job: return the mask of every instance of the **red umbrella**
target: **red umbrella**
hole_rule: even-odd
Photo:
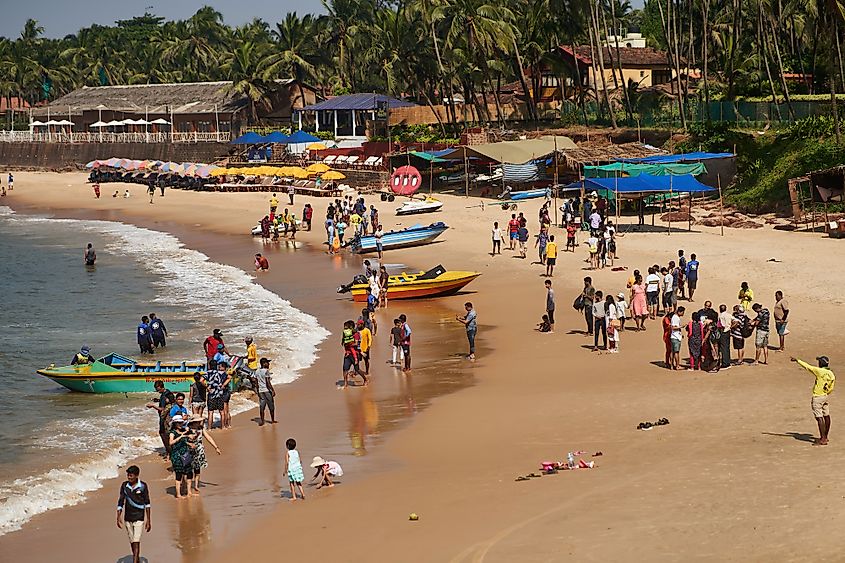
[[[409,165],[398,167],[392,174],[390,180],[390,187],[394,194],[410,196],[415,193],[421,185],[422,181],[420,172],[414,167]]]

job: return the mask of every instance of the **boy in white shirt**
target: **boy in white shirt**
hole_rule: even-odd
[[[620,330],[624,330],[626,317],[626,312],[628,308],[628,305],[626,301],[626,296],[624,292],[620,292],[617,296],[616,306],[617,312],[617,317],[620,323]]]

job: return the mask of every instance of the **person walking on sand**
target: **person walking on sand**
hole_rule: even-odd
[[[535,242],[535,246],[538,250],[538,256],[540,264],[545,265],[546,263],[547,246],[549,241],[549,237],[548,230],[546,226],[541,226],[540,232],[537,236]]]
[[[125,528],[129,540],[132,553],[132,563],[141,563],[140,550],[142,531],[151,532],[151,505],[148,485],[139,479],[140,469],[135,465],[131,465],[126,470],[126,480],[121,485],[118,499],[116,524],[118,528]]]
[[[518,231],[520,227],[520,222],[517,218],[516,214],[512,214],[510,221],[508,222],[509,244],[509,250],[514,250],[514,246],[517,241],[518,237]]]
[[[593,316],[593,305],[595,298],[596,291],[592,284],[592,280],[590,276],[583,278],[584,284],[580,298],[580,303],[583,310],[585,320],[587,327],[586,336],[592,336],[594,327]]]
[[[603,348],[606,350],[608,346],[606,320],[606,308],[602,291],[595,291],[594,302],[592,306],[594,344],[593,351],[595,352],[599,351],[599,347],[598,342],[600,333],[602,335],[603,343]]]
[[[96,199],[100,199],[101,193],[100,186],[98,183],[94,183],[93,186],[93,191]]]
[[[391,360],[387,362],[396,367],[400,366],[404,358],[402,346],[402,340],[404,336],[404,332],[401,319],[396,318],[393,322],[393,327],[390,332],[390,341],[392,349],[392,353]]]
[[[405,314],[400,314],[399,319],[401,321],[403,333],[401,342],[402,352],[404,356],[404,363],[403,372],[407,373],[411,371],[411,343],[412,331],[410,326],[407,322],[407,318]]]
[[[628,305],[626,301],[626,297],[624,292],[619,292],[617,296],[616,304],[616,308],[617,318],[619,322],[621,331],[624,331],[626,322]]]
[[[84,252],[84,261],[86,266],[94,266],[96,262],[97,257],[95,249],[94,250],[93,244],[89,242]]]
[[[374,232],[373,236],[375,241],[376,248],[379,261],[383,261],[383,239],[384,233],[381,224],[374,226]]]
[[[619,351],[621,326],[618,317],[618,310],[614,299],[612,295],[607,295],[605,299],[605,321],[608,338],[608,349],[609,353],[618,353]]]
[[[817,356],[818,367],[812,366],[801,360],[794,357],[789,359],[794,362],[815,376],[815,381],[812,392],[813,397],[811,403],[813,414],[816,419],[821,437],[815,441],[814,445],[827,445],[831,421],[829,409],[829,398],[834,389],[836,378],[829,366],[830,362],[827,356]]]
[[[275,425],[275,404],[274,400],[276,393],[272,383],[272,372],[270,372],[270,360],[267,358],[261,358],[259,362],[260,366],[252,376],[253,381],[259,400],[259,426],[265,425],[265,409],[268,409],[270,414],[270,423]]]
[[[554,235],[550,235],[545,249],[546,277],[553,277],[554,266],[555,266],[558,253],[558,248]]]
[[[270,212],[271,214],[275,214],[279,204],[276,193],[272,193],[271,197],[269,201],[269,206]]]
[[[151,183],[150,183],[147,190],[149,197],[149,203],[153,205],[153,200],[155,193],[155,185]]]
[[[469,346],[469,353],[467,358],[471,360],[475,360],[475,339],[477,332],[477,314],[471,302],[466,302],[465,305],[466,314],[462,316],[456,316],[456,320],[465,325],[466,333]]]
[[[681,248],[678,252],[677,288],[678,296],[683,299],[686,299],[685,290],[685,281],[687,270],[687,266],[688,262],[683,251]]]
[[[769,340],[770,312],[759,303],[755,303],[752,307],[752,311],[757,315],[753,322],[756,331],[755,338],[755,361],[759,364],[768,364],[768,348]]]
[[[8,175],[8,187],[9,191],[13,191],[14,187],[14,177],[11,171]]]
[[[303,501],[305,499],[303,487],[304,476],[299,453],[296,449],[296,440],[292,438],[286,439],[286,447],[284,473],[288,478],[291,496],[290,501],[292,502],[297,500],[295,491],[295,487],[299,489],[300,495]]]
[[[529,239],[529,233],[527,227],[521,224],[517,232],[517,236],[519,244],[520,256],[523,259],[525,259],[527,254],[527,243]]]
[[[501,249],[502,231],[500,227],[498,221],[494,222],[491,234],[492,238],[492,251],[491,256],[495,256],[497,254],[501,254]]]
[[[633,283],[631,285],[631,312],[635,322],[635,330],[640,331],[645,330],[645,320],[648,315],[648,307],[646,298],[647,292],[647,287],[640,273],[635,271]]]
[[[686,261],[685,272],[686,283],[688,291],[688,301],[693,302],[693,298],[697,285],[700,265],[696,258],[696,254],[694,253],[690,255],[690,259],[687,263]],[[683,287],[682,292],[683,294]]]
[[[789,332],[787,328],[789,312],[789,304],[784,298],[782,291],[779,290],[775,292],[775,298],[776,302],[774,308],[774,316],[776,329],[779,339],[779,346],[778,351],[783,351],[785,344],[785,337]]]
[[[547,279],[544,283],[546,290],[546,313],[548,317],[550,328],[549,332],[554,332],[554,326],[555,298],[554,291],[552,288],[552,281]]]

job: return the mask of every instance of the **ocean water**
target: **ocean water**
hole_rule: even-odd
[[[178,239],[168,234],[114,222],[70,220],[20,215],[0,206],[0,371],[3,383],[0,418],[0,518],[0,535],[18,529],[35,514],[80,502],[105,479],[115,477],[126,460],[154,451],[159,445],[156,414],[143,406],[153,396],[139,395],[73,393],[34,372],[52,363],[65,366],[83,343],[89,345],[95,358],[111,352],[138,356],[134,330],[141,316],[153,312],[165,321],[169,334],[167,349],[157,359],[185,360],[202,358],[201,343],[212,328],[221,328],[231,351],[242,351],[244,336],[253,335],[262,355],[274,358],[274,382],[289,383],[315,359],[316,346],[329,334],[313,317],[296,309],[281,297],[254,283],[253,277],[238,269],[212,262],[204,254],[183,247]],[[82,261],[83,247],[91,241],[99,253],[96,268],[86,268]],[[232,404],[233,414],[253,407],[252,401],[235,397]]]

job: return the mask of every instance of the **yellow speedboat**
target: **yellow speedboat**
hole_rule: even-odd
[[[441,264],[427,271],[414,274],[404,273],[388,277],[388,296],[389,300],[436,297],[454,294],[482,274],[465,271],[447,271]],[[366,302],[369,285],[363,276],[356,276],[352,283],[339,287],[338,293],[352,292],[353,301]]]

